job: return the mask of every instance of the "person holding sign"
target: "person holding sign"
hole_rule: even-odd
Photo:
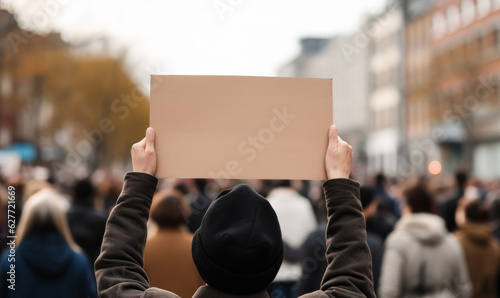
[[[277,274],[283,259],[283,246],[280,228],[276,214],[267,200],[260,196],[247,185],[239,185],[234,188],[222,191],[211,204],[194,236],[192,244],[192,256],[200,275],[207,285],[200,287],[193,297],[269,297],[265,290]],[[155,176],[156,168],[155,136],[152,128],[148,128],[145,139],[133,145],[131,152],[133,171],[125,175],[123,190],[108,220],[100,255],[95,264],[99,297],[179,297],[174,293],[161,289],[150,287],[147,276],[143,269],[143,256],[147,231],[146,225],[153,196],[158,180]],[[329,130],[329,140],[325,158],[325,168],[328,179],[323,185],[328,213],[328,223],[326,232],[327,256],[328,264],[320,290],[300,297],[375,297],[373,285],[371,257],[366,241],[366,229],[359,196],[359,183],[349,179],[352,157],[352,148],[338,136],[336,126],[332,125]]]

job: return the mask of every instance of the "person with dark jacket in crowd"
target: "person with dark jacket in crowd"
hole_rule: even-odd
[[[207,211],[200,227],[195,233],[192,244],[192,256],[199,273],[207,285],[199,288],[193,297],[269,297],[265,290],[277,274],[283,258],[283,248],[279,223],[276,215],[269,202],[246,185],[239,185],[234,188],[222,191],[214,200]],[[100,256],[95,263],[95,269],[100,297],[179,297],[172,292],[150,287],[147,276],[143,269],[143,255],[147,231],[146,224],[152,199],[158,180],[154,175],[156,171],[156,155],[154,147],[154,130],[148,127],[145,139],[133,146],[131,152],[134,172],[125,174],[124,189],[109,217]],[[373,286],[370,253],[366,241],[365,223],[359,199],[359,184],[348,179],[352,160],[352,148],[338,136],[336,125],[329,129],[329,143],[326,152],[325,163],[328,180],[323,185],[327,202],[328,217],[327,234],[327,254],[328,266],[323,279],[321,290],[308,294],[303,297],[375,297]]]
[[[95,188],[87,178],[76,182],[73,188],[74,201],[72,202],[71,206],[67,212],[67,217],[71,233],[76,243],[83,249],[89,260],[91,269],[100,252],[100,248],[105,228],[107,217],[105,212],[101,212],[95,209],[93,204],[93,200],[95,193]]]
[[[473,293],[472,298],[493,298],[500,293],[500,245],[493,235],[491,229],[488,224],[489,220],[489,210],[485,203],[479,199],[467,202],[465,208],[465,222],[454,234],[462,246],[464,251],[467,262],[467,266],[472,284]]]
[[[395,229],[386,240],[378,296],[382,298],[390,297],[469,297],[471,290],[471,284],[469,279],[465,257],[460,244],[453,235],[449,234],[442,219],[435,212],[436,207],[432,196],[425,187],[418,185],[408,189],[405,193],[406,205],[403,211],[403,215],[396,225]]]
[[[492,221],[492,227],[493,233],[497,240],[500,241],[500,198],[498,198],[493,201],[491,205]]]
[[[465,188],[467,183],[468,177],[467,172],[463,171],[456,171],[455,176],[456,192],[449,198],[442,203],[439,207],[439,214],[445,221],[448,232],[452,232],[457,228],[456,219],[456,212],[459,202],[465,193]]]
[[[45,298],[65,298],[69,297],[82,298],[97,297],[95,280],[89,267],[87,258],[72,238],[64,211],[68,208],[68,201],[53,190],[46,189],[39,191],[28,199],[23,208],[23,212],[17,230],[17,238],[10,241],[15,241],[11,248],[5,251],[0,262],[0,297],[24,298],[28,297]]]
[[[374,287],[377,293],[378,289],[382,260],[384,249],[383,239],[378,235],[374,233],[367,230],[367,242],[371,252],[372,260],[373,273]],[[367,221],[371,219],[376,214],[378,201],[377,203],[375,192],[372,188],[368,187],[361,187],[360,192],[361,201],[363,209],[363,213]]]
[[[188,220],[188,226],[189,230],[193,233],[200,227],[202,220],[208,208],[212,201],[206,194],[205,191],[206,185],[207,183],[205,179],[195,179],[194,181],[196,189],[196,193],[194,198],[190,204],[191,214]]]
[[[398,220],[401,216],[400,203],[389,195],[386,189],[388,184],[387,179],[383,173],[379,173],[375,178],[375,186],[374,190],[379,199],[380,199],[379,208],[380,211],[390,212]]]
[[[299,257],[302,267],[302,276],[299,282],[298,289],[299,295],[305,294],[320,289],[322,278],[327,267],[325,238],[326,224],[321,226],[310,234],[299,253]],[[377,292],[383,253],[384,248],[382,237],[367,230],[367,243],[371,252],[373,273],[374,288]],[[375,193],[373,189],[368,187],[360,187],[360,194],[361,202],[365,219],[368,220],[377,212],[377,202],[375,199]],[[285,259],[286,253],[289,248],[285,247]]]

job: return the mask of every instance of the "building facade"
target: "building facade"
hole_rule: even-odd
[[[435,121],[431,130],[440,136],[435,139],[439,147],[440,157],[447,172],[461,165],[471,170],[478,178],[489,179],[500,177],[500,94],[499,90],[500,80],[500,0],[440,0],[432,7],[432,90],[432,104]]]
[[[366,162],[367,158],[365,144],[369,122],[368,99],[369,91],[368,60],[371,44],[360,42],[363,33],[360,31],[353,35],[347,36],[337,36],[327,40],[323,39],[305,39],[301,40],[302,48],[301,54],[278,70],[278,76],[325,78],[333,78],[333,121],[338,127],[342,134],[342,138],[354,146],[354,161],[351,174],[360,181],[366,181]]]
[[[406,124],[406,156],[403,162],[400,166],[400,170],[406,174],[419,176],[428,174],[428,167],[429,163],[435,160],[439,160],[439,153],[435,142],[430,134],[431,130],[431,126],[435,121],[436,113],[433,114],[432,89],[431,71],[432,67],[431,63],[432,57],[431,45],[432,39],[432,17],[431,10],[435,0],[421,0],[419,1],[409,1],[405,11],[405,96],[406,102],[405,106]]]
[[[381,14],[373,18],[370,22],[373,29],[370,36],[373,46],[369,60],[369,74],[373,83],[369,100],[370,122],[370,132],[368,136],[366,148],[368,158],[367,171],[370,176],[379,173],[383,173],[390,176],[401,176],[399,168],[402,158],[405,131],[404,96],[404,20],[403,10],[399,1],[394,1],[388,5],[387,9]]]

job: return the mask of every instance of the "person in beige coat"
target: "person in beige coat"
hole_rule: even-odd
[[[198,288],[205,284],[201,278],[196,268],[191,255],[191,246],[193,235],[188,230],[186,224],[186,219],[189,218],[190,210],[185,197],[178,191],[166,189],[157,193],[154,198],[154,203],[151,209],[150,214],[151,219],[157,224],[158,228],[154,234],[149,236],[146,243],[144,257],[144,268],[149,278],[151,286],[173,291],[182,297],[192,297]]]

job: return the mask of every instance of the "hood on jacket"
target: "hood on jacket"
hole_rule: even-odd
[[[66,242],[62,236],[52,231],[51,233],[37,233],[29,235],[22,242],[18,249],[19,254],[25,260],[27,265],[37,273],[44,276],[51,277],[55,277],[65,272],[67,267],[70,265],[74,251],[70,247]]]
[[[490,227],[486,224],[473,224],[469,223],[461,227],[458,233],[462,234],[466,239],[479,246],[484,246],[489,245],[493,238],[492,231]]]
[[[395,226],[395,230],[403,230],[410,234],[413,238],[417,240],[421,243],[425,245],[437,245],[446,237],[447,233],[446,227],[444,222],[439,216],[427,213],[417,213],[413,214],[406,214],[402,216]]]

